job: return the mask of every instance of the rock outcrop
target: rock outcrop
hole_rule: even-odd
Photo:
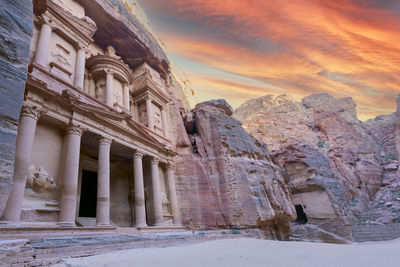
[[[29,54],[29,49],[33,28],[33,6],[31,0],[24,0],[18,1],[6,0],[0,2],[0,174],[0,214],[2,214],[12,182],[14,159],[15,146],[17,131],[18,120],[22,104],[27,74],[27,69]]]
[[[295,213],[288,187],[287,180],[280,167],[273,163],[266,145],[256,140],[241,127],[240,122],[230,116],[233,110],[224,100],[216,100],[198,104],[190,113],[186,114],[186,124],[190,136],[186,139],[187,154],[181,156],[181,160],[178,166],[178,176],[181,196],[184,204],[188,202],[188,206],[183,208],[183,217],[186,224],[208,227],[252,227],[257,226],[265,230],[266,235],[271,238],[287,239],[289,221],[294,220]]]
[[[304,98],[299,102],[286,95],[275,97],[270,95],[257,99],[248,101],[235,111],[233,117],[241,120],[244,128],[257,139],[266,143],[271,150],[271,154],[280,162],[281,167],[287,168],[294,192],[305,186],[293,181],[300,179],[309,180],[307,187],[312,185],[315,175],[315,170],[321,170],[319,163],[325,162],[322,169],[330,171],[323,174],[317,172],[320,177],[320,181],[335,181],[335,186],[325,186],[323,191],[327,192],[338,220],[334,222],[330,219],[324,218],[332,225],[323,229],[335,233],[344,226],[354,222],[351,215],[357,215],[366,211],[370,201],[381,187],[384,171],[382,164],[394,153],[393,115],[379,117],[374,120],[364,123],[358,120],[356,112],[356,105],[351,98],[335,98],[327,94],[317,94]],[[339,195],[331,194],[327,188],[337,188]],[[340,198],[340,206],[334,203]],[[348,238],[348,232],[343,237]],[[311,153],[315,155],[310,158]]]

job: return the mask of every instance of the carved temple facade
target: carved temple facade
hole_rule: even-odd
[[[179,205],[175,186],[174,165],[175,152],[171,148],[170,134],[172,129],[168,112],[170,100],[168,68],[162,68],[134,52],[117,50],[118,45],[116,37],[102,38],[110,34],[103,24],[87,16],[86,1],[62,0],[34,0],[35,24],[31,48],[30,65],[18,130],[14,177],[11,192],[1,218],[2,223],[34,225],[51,224],[62,226],[110,226],[122,227],[177,226],[181,225]],[[91,10],[91,14],[96,14],[96,10]]]

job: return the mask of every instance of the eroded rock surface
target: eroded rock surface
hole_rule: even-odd
[[[327,94],[315,94],[297,101],[286,95],[275,97],[269,95],[258,99],[250,100],[235,110],[233,117],[242,121],[243,128],[257,139],[265,142],[271,150],[271,154],[279,161],[281,166],[287,169],[289,177],[292,182],[293,192],[302,188],[311,188],[316,172],[323,181],[335,181],[336,187],[341,192],[338,197],[328,191],[326,186],[323,191],[328,193],[330,201],[339,220],[332,222],[328,228],[320,227],[334,233],[344,226],[354,222],[352,215],[359,215],[367,211],[370,202],[381,187],[383,179],[393,180],[394,171],[389,172],[385,168],[393,168],[389,166],[385,167],[385,161],[398,159],[395,155],[395,136],[394,132],[396,119],[394,114],[381,116],[364,123],[358,120],[356,109],[356,105],[351,98],[335,98]],[[342,205],[335,207],[335,199],[341,199]],[[298,179],[310,180],[306,183],[297,183]],[[321,170],[328,170],[321,174]]]
[[[287,96],[280,96],[276,98],[269,96],[263,97],[262,105],[249,105],[254,108],[244,115],[242,106],[235,111],[234,117],[241,118],[243,126],[247,131],[258,139],[267,143],[274,155],[277,151],[282,150],[294,143],[304,143],[319,151],[327,158],[336,178],[340,182],[347,201],[352,202],[352,209],[354,213],[361,213],[367,209],[368,203],[380,187],[382,179],[382,170],[380,158],[380,148],[374,137],[370,135],[366,127],[357,117],[355,104],[351,98],[335,98],[327,94],[318,94],[303,98],[301,102],[297,102]]]
[[[267,146],[263,143],[256,140],[241,127],[240,122],[229,116],[231,108],[225,101],[219,100],[198,104],[192,112],[186,115],[186,121],[194,121],[194,132],[192,123],[186,123],[190,134],[187,142],[190,142],[190,153],[183,157],[179,167],[180,186],[185,186],[184,190],[180,190],[182,196],[190,202],[196,202],[198,209],[194,208],[196,204],[189,205],[191,209],[183,210],[185,219],[187,223],[197,217],[202,222],[197,224],[210,227],[232,226],[237,227],[260,226],[270,238],[287,239],[288,227],[288,222],[294,219],[295,213],[288,187],[286,178],[282,173],[281,168],[271,160]],[[190,179],[184,181],[185,176]],[[195,220],[191,224],[196,224]]]

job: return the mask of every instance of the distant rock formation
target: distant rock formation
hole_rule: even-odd
[[[390,160],[397,161],[395,149],[395,114],[383,115],[364,123],[358,120],[356,110],[356,105],[351,98],[335,98],[327,94],[316,94],[304,98],[299,102],[286,95],[275,97],[270,95],[248,101],[235,110],[233,117],[239,119],[242,123],[243,128],[257,139],[266,143],[271,150],[272,156],[288,171],[293,193],[302,190],[310,191],[307,187],[312,188],[315,180],[315,170],[321,170],[321,166],[317,166],[319,162],[328,162],[323,169],[329,170],[329,174],[319,175],[322,181],[336,181],[334,186],[328,186],[323,188],[328,194],[336,215],[340,220],[334,223],[326,216],[326,222],[330,221],[330,226],[321,228],[335,234],[345,224],[349,224],[355,221],[351,215],[359,215],[367,211],[370,202],[382,186],[382,181],[387,171],[385,165]],[[341,194],[331,193],[328,188],[337,188]],[[298,183],[298,179],[303,179],[306,183]],[[309,160],[310,154],[314,154],[313,160]],[[334,204],[340,199],[340,205]],[[324,224],[313,221],[317,225]],[[316,197],[315,204],[319,203]]]

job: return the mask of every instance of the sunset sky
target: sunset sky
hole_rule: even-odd
[[[380,114],[393,112],[395,108],[395,101],[400,91],[400,0],[150,0],[139,1],[150,20],[153,31],[166,45],[173,61],[187,74],[195,93],[191,103],[218,98],[226,98],[235,108],[246,100],[269,94],[289,94],[297,99],[315,93],[326,92],[336,97],[353,97],[357,104],[360,119],[366,119]]]

